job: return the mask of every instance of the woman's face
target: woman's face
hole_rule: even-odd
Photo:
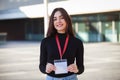
[[[65,20],[60,11],[57,11],[54,15],[53,21],[54,19],[53,23],[54,21],[54,26],[58,33],[65,33],[66,27],[67,25]]]

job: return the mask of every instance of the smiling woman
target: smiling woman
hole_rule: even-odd
[[[47,34],[47,36],[51,36],[57,33],[57,31],[58,31],[60,30],[56,30],[60,28],[61,30],[61,28],[64,29],[66,34],[67,33],[68,33],[72,36],[74,36],[74,33],[73,32],[71,19],[67,12],[62,8],[58,8],[54,9],[54,10],[50,17],[49,28]],[[59,28],[57,27],[59,26]],[[60,26],[61,24],[61,27]]]
[[[52,13],[50,17],[49,26],[47,34],[47,37],[42,40],[40,50],[40,63],[39,67],[41,72],[47,74],[47,76],[46,80],[59,80],[57,79],[66,80],[78,80],[77,78],[77,74],[79,74],[83,73],[84,69],[84,49],[83,44],[81,40],[75,37],[73,32],[71,19],[69,15],[68,14],[65,9],[61,8],[55,8]]]

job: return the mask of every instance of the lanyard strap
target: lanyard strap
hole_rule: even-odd
[[[69,36],[70,35],[67,35],[64,46],[63,51],[62,50],[60,45],[60,41],[59,40],[58,35],[56,35],[56,39],[57,45],[59,52],[61,60],[62,58],[62,57],[66,50],[68,44]]]

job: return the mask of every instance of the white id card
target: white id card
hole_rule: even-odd
[[[54,60],[54,64],[56,68],[55,73],[55,74],[59,74],[68,73],[67,68],[67,60],[66,59],[62,59],[60,60]]]

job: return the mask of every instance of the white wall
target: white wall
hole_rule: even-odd
[[[116,11],[120,11],[120,4],[119,6],[120,0],[66,0],[64,1],[49,3],[48,8],[49,15],[50,15],[53,9],[57,7],[62,7],[66,9],[70,15],[81,14],[97,13],[104,12]],[[12,19],[12,17],[13,16],[13,17],[14,18],[20,18],[27,17],[31,18],[42,17],[44,16],[44,5],[42,4],[35,4],[37,5],[23,6],[19,6],[21,7],[15,9],[18,9],[18,12],[9,13],[3,14],[0,13],[0,19]],[[15,14],[18,16],[14,16],[13,15],[14,14]],[[17,14],[19,13],[20,14],[22,15],[18,15]],[[8,18],[3,18],[6,17]],[[35,0],[31,0],[33,1]],[[12,15],[12,16],[9,16],[11,15]]]

